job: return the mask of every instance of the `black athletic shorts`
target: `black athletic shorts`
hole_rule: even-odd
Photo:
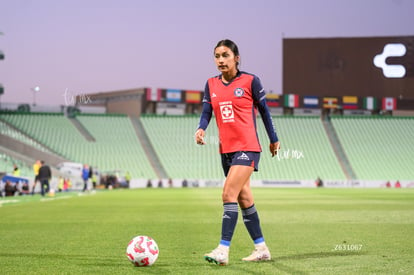
[[[260,152],[240,151],[236,152],[228,153],[221,154],[222,164],[224,174],[226,177],[229,171],[229,170],[232,165],[240,165],[254,167],[254,171],[258,171],[258,165],[260,158]]]

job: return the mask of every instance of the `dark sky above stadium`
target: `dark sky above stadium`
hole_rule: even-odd
[[[188,0],[58,0],[0,0],[0,42],[0,49],[5,55],[5,60],[0,61],[0,82],[5,88],[5,94],[0,98],[1,102],[34,103],[33,87],[40,86],[35,98],[38,105],[65,104],[65,91],[77,95],[123,89],[147,87],[202,90],[208,77],[218,74],[213,61],[213,49],[217,41],[226,38],[232,39],[238,44],[241,56],[241,69],[259,75],[266,90],[282,94],[282,38],[305,37],[336,37],[414,35],[414,0],[275,0],[208,0],[204,1]]]

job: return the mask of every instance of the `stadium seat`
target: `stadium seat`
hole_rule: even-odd
[[[91,142],[84,137],[69,119],[62,114],[28,114],[2,114],[3,120],[15,126],[20,132],[13,129],[0,121],[0,132],[39,149],[48,150],[44,145],[69,160],[89,164],[101,171],[110,171],[114,170],[129,171],[133,178],[153,179],[157,177],[138,138],[130,118],[122,115],[78,115],[77,119],[95,140]],[[354,117],[332,117],[331,122],[350,164],[358,179],[375,180],[401,180],[414,178],[412,170],[414,166],[414,118]],[[336,156],[320,117],[273,116],[274,124],[281,142],[281,149],[278,156],[271,158],[268,148],[269,140],[259,115],[257,120],[258,134],[263,150],[259,166],[259,173],[254,173],[252,179],[273,180],[312,180],[318,178],[330,180],[345,180],[346,177]],[[181,179],[205,179],[220,180],[224,178],[220,162],[218,133],[213,116],[205,136],[206,143],[203,147],[194,143],[194,134],[200,117],[194,115],[176,116],[142,115],[140,120],[160,163],[170,178]],[[26,171],[31,175],[30,168]]]
[[[129,171],[132,177],[141,178],[155,178],[155,172],[149,164],[139,141],[135,134],[132,124],[127,116],[95,115],[79,115],[77,119],[84,125],[96,140],[96,142],[89,142],[85,138],[77,129],[68,118],[61,114],[42,114],[31,113],[29,114],[3,114],[1,118],[10,123],[40,143],[46,145],[58,154],[71,161],[85,163],[97,168],[101,171],[107,171],[120,170],[125,172]]]
[[[294,180],[323,178],[328,179],[346,179],[326,135],[320,118],[308,117],[278,117],[273,117],[282,145],[281,156],[272,159],[268,150],[268,139],[262,121],[258,118],[258,134],[264,151],[260,163],[260,173],[255,173],[252,179],[263,179]],[[162,164],[170,176],[174,178],[211,179],[224,179],[218,150],[218,133],[213,117],[206,132],[206,145],[202,146],[196,145],[194,141],[194,133],[199,120],[198,116],[150,116],[141,116],[141,120]]]
[[[412,180],[414,177],[414,118],[410,117],[338,117],[331,118],[334,128],[358,179],[369,180]]]

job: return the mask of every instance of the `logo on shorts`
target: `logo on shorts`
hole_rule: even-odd
[[[242,97],[244,94],[244,90],[241,88],[236,88],[234,91],[234,95],[237,97]]]
[[[250,160],[248,156],[246,155],[248,154],[243,153],[238,157],[236,158],[239,160]]]

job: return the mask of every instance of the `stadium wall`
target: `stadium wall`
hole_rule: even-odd
[[[260,181],[256,180],[251,182],[252,188],[317,188],[314,182],[310,180],[288,181],[280,181],[266,180]],[[387,185],[385,181],[350,181],[330,180],[326,180],[323,187],[328,188],[387,188]],[[187,188],[221,188],[223,185],[223,181],[217,180],[205,180],[189,179],[187,182]],[[130,189],[147,188],[148,180],[142,179],[133,179],[130,183]],[[83,183],[81,179],[75,178],[71,178],[72,185],[70,191],[79,191],[79,192],[83,190]],[[172,180],[171,188],[179,188],[183,188],[183,179]],[[414,188],[414,181],[400,181],[401,187],[399,188]],[[50,183],[51,188],[57,192],[58,186],[58,178],[54,177]],[[151,188],[158,188],[159,179],[151,180],[152,186]],[[162,182],[162,188],[170,188],[168,184],[168,180],[165,178]],[[396,188],[396,182],[390,182],[389,188]],[[35,189],[35,193],[40,193],[40,187],[38,184]],[[23,177],[29,181],[31,186],[33,186],[33,181],[31,178]],[[92,186],[89,182],[89,188]]]
[[[315,181],[311,180],[251,180],[251,187],[264,188],[317,188]],[[387,187],[387,182],[378,180],[323,180],[323,187],[332,188],[383,188]],[[192,188],[220,188],[224,185],[224,180],[214,180],[192,179],[187,179],[187,187]],[[142,179],[133,179],[130,183],[130,188],[146,188],[147,186],[148,180]],[[414,188],[414,180],[410,181],[406,180],[407,181],[399,181],[401,188]],[[171,187],[176,188],[184,187],[183,186],[184,179],[174,179],[172,183]],[[158,188],[159,179],[151,180],[152,188]],[[166,178],[162,182],[162,188],[170,187]],[[390,186],[395,189],[396,181],[390,181]]]
[[[123,114],[138,117],[143,112],[146,101],[142,99],[144,98],[145,88],[136,88],[138,89],[120,90],[107,92],[95,93],[85,95],[77,96],[75,100],[76,106],[80,108],[85,107],[98,107],[106,109],[106,113],[119,114]]]

